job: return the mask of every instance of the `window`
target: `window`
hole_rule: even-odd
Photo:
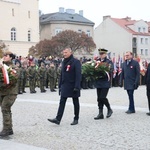
[[[31,41],[31,32],[32,31],[28,30],[28,41]]]
[[[148,56],[148,49],[145,49],[145,56]]]
[[[61,32],[62,32],[62,29],[55,29],[55,35],[56,35]]]
[[[12,9],[12,16],[14,16],[14,9]]]
[[[30,18],[30,11],[28,11],[28,18]]]
[[[148,44],[148,38],[145,38],[145,44]]]
[[[143,49],[141,49],[141,55],[143,55]]]
[[[90,37],[90,30],[87,30],[86,34]]]
[[[11,28],[11,41],[16,41],[16,29],[15,28]]]
[[[145,28],[143,26],[143,31],[145,34]]]
[[[141,32],[141,28],[139,26],[138,28],[138,32]]]
[[[141,38],[141,44],[143,44],[143,38]]]

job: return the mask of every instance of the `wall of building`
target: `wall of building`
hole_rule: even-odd
[[[94,40],[96,44],[97,48],[95,51],[95,54],[98,53],[97,49],[100,48],[104,48],[108,49],[111,54],[115,53],[115,54],[119,55],[117,54],[123,55],[124,52],[128,51],[132,51],[132,34],[129,33],[124,29],[111,20],[111,18],[106,18],[96,29],[95,27],[94,36]]]
[[[15,3],[2,1],[0,0],[0,15],[1,13],[0,17],[1,22],[0,27],[0,40],[1,40],[7,45],[9,49],[18,55],[22,55],[26,56],[28,53],[28,51],[31,46],[36,44],[39,40],[39,13],[38,0],[20,0],[20,3]],[[16,41],[11,41],[11,28],[12,28],[15,27],[16,29]],[[31,40],[32,41],[28,42],[28,30],[32,31],[31,32]]]
[[[88,29],[89,30],[90,30],[91,37],[94,37],[94,33],[93,28],[94,27],[83,24],[75,24],[77,23],[72,24],[74,23],[62,22],[61,23],[59,22],[56,23],[44,25],[41,26],[41,32],[40,36],[41,35],[40,39],[42,40],[46,38],[49,39],[51,39],[53,35],[54,37],[55,35],[55,30],[58,29],[62,29],[62,31],[68,30],[72,30],[78,32],[78,30],[80,30],[86,33]]]

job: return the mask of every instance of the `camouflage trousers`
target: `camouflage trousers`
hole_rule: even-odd
[[[0,97],[0,105],[2,113],[3,121],[3,129],[6,130],[12,129],[12,118],[11,107],[14,103],[17,97],[17,95],[3,95],[1,96]]]

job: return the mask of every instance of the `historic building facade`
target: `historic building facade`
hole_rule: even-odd
[[[80,9],[79,13],[75,13],[75,10],[73,9],[66,9],[66,10],[62,7],[60,7],[58,12],[48,14],[44,14],[40,16],[40,40],[49,39],[50,39],[54,36],[60,32],[67,30],[72,30],[78,32],[83,32],[89,36],[93,38],[94,36],[94,27],[95,23],[89,20],[83,16],[83,11],[81,10]],[[77,55],[88,55],[84,50],[80,50],[80,53],[77,53]]]
[[[97,46],[97,48],[104,48],[108,49],[111,54],[112,57],[119,55],[123,55],[126,51],[132,51],[136,57],[137,55],[144,59],[149,59],[150,61],[150,27],[150,23],[143,20],[133,20],[129,17],[123,18],[113,18],[110,16],[104,16],[103,19],[102,23],[96,28],[95,27],[94,36],[94,40]]]
[[[38,0],[0,0],[0,21],[1,19],[0,28],[0,40],[2,40],[10,51],[12,51],[17,55],[27,56],[29,48],[39,42],[39,11]]]

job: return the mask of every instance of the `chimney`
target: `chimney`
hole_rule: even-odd
[[[64,8],[63,7],[59,7],[59,11],[60,13],[64,13]]]
[[[75,14],[75,10],[73,9],[66,9],[66,12],[70,14]]]
[[[80,10],[79,13],[79,15],[83,16],[83,10]]]
[[[124,18],[125,20],[130,21],[131,19],[131,17],[126,16],[128,17]]]
[[[107,19],[107,18],[111,18],[111,16],[109,15],[105,16],[103,16],[103,21]]]

